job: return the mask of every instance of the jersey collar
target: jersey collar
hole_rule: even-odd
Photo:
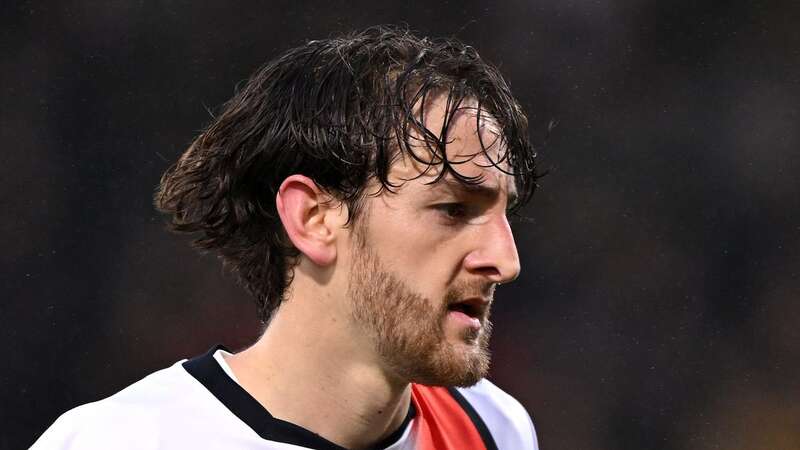
[[[324,450],[347,450],[342,447],[304,428],[289,422],[275,418],[256,400],[227,374],[213,357],[214,353],[218,350],[228,351],[223,345],[216,345],[204,354],[188,360],[182,364],[185,370],[199,382],[219,400],[223,405],[248,426],[264,439],[291,444],[303,447]],[[412,402],[406,417],[398,429],[372,448],[377,449],[383,449],[395,443],[402,435],[416,414],[416,410]]]

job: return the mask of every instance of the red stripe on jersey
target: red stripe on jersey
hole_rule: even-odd
[[[416,384],[412,384],[412,400],[417,411],[417,450],[487,450],[480,434],[468,415],[451,395],[445,387],[433,387]]]

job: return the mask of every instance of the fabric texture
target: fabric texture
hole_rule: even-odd
[[[273,417],[239,385],[223,358],[221,347],[215,347],[205,354],[189,360],[184,360],[148,376],[106,399],[80,406],[62,415],[33,445],[32,450],[49,450],[140,449],[147,450],[196,448],[209,449],[258,450],[343,449],[306,429]],[[529,416],[521,404],[486,379],[469,388],[447,388],[412,385],[412,402],[408,416],[400,428],[375,448],[383,450],[515,450],[538,449],[535,430]]]

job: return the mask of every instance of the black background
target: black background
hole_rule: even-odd
[[[544,449],[800,449],[800,221],[800,115],[800,8],[796,2],[594,1],[521,1],[273,2],[121,1],[3,2],[0,37],[0,133],[2,270],[0,408],[0,448],[27,448],[59,414],[79,404],[105,397],[148,373],[208,349],[216,341],[238,349],[257,337],[255,307],[211,256],[198,256],[182,238],[168,234],[150,199],[161,174],[209,120],[209,115],[257,66],[293,45],[378,23],[405,23],[426,36],[457,36],[501,68],[529,115],[542,166],[552,170],[526,212],[534,221],[514,225],[523,267],[521,279],[497,291],[493,381],[517,397],[532,413]],[[550,120],[560,124],[542,146]]]

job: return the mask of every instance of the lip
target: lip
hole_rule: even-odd
[[[449,310],[447,316],[451,319],[459,323],[464,326],[475,329],[476,330],[480,330],[482,326],[482,320],[476,317],[473,317],[461,311],[457,310]]]
[[[482,323],[483,321],[491,301],[490,299],[482,297],[471,297],[466,299],[453,302],[448,305],[449,312],[458,312],[469,318],[474,319]]]

